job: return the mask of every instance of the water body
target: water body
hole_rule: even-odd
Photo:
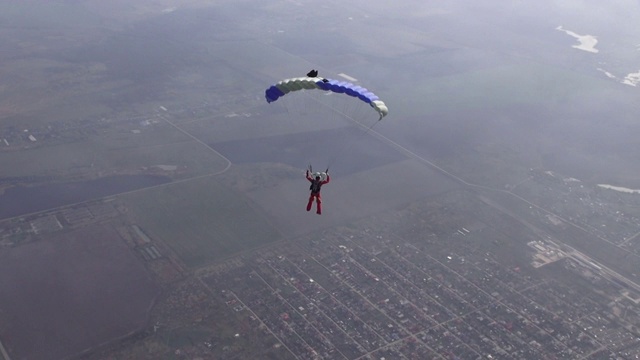
[[[0,219],[8,218],[89,200],[167,183],[171,181],[170,177],[149,175],[119,175],[105,177],[93,180],[62,183],[55,183],[31,187],[19,186],[6,189],[0,197]]]
[[[617,191],[627,193],[636,194],[640,194],[640,189],[631,189],[623,187],[616,186],[605,184],[598,184],[599,187]]]
[[[578,45],[574,45],[571,47],[588,52],[595,53],[600,52],[595,47],[598,42],[597,37],[590,35],[580,35],[574,32],[569,30],[565,30],[562,26],[557,26],[556,30],[562,31],[571,36],[577,39],[579,43]]]

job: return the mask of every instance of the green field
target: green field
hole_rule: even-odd
[[[64,144],[42,147],[37,147],[17,152],[0,152],[0,165],[5,176],[13,177],[28,176],[50,176],[61,180],[101,176],[108,174],[134,173],[156,165],[174,165],[180,168],[180,173],[173,178],[183,178],[213,173],[224,169],[228,164],[226,160],[204,145],[185,135],[166,123],[161,122],[144,126],[122,126],[103,131],[98,135]],[[140,132],[133,134],[132,129]]]
[[[153,238],[159,238],[169,245],[190,268],[198,268],[240,252],[279,240],[280,236],[278,232],[264,217],[249,200],[222,184],[214,177],[206,177],[125,195],[120,198],[130,206],[132,219]]]

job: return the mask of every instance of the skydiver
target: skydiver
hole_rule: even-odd
[[[315,179],[311,177],[311,174],[309,170],[306,171],[306,177],[309,182],[311,182],[310,188],[310,195],[306,209],[308,212],[311,209],[314,198],[315,198],[317,207],[316,212],[319,216],[322,212],[322,201],[320,192],[322,185],[328,184],[330,182],[330,178],[327,168],[326,172],[326,180],[322,180],[320,174],[316,174]]]
[[[314,69],[311,70],[311,71],[307,73],[307,76],[310,77],[317,77],[318,75],[318,71]]]

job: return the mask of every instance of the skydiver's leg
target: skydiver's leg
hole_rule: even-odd
[[[317,214],[321,214],[322,212],[322,202],[320,194],[317,194],[316,199],[317,210],[316,212]]]
[[[306,209],[308,211],[310,211],[313,201],[314,197],[314,195],[310,195]]]

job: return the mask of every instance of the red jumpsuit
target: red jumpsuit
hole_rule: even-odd
[[[317,180],[313,179],[307,170],[306,177],[311,183],[310,191],[311,191],[306,210],[310,212],[314,198],[315,198],[317,206],[316,214],[322,214],[322,201],[320,192],[321,186],[330,182],[330,178],[329,174],[326,174],[326,180],[322,181],[323,180]]]

